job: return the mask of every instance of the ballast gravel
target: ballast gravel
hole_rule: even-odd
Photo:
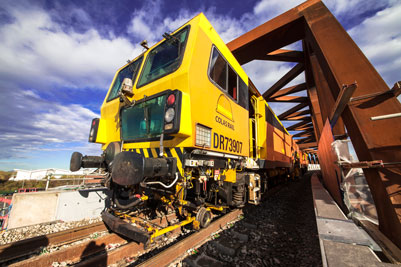
[[[236,223],[229,229],[219,233],[219,237],[192,251],[190,256],[179,262],[175,262],[172,266],[290,266],[322,266],[320,249],[317,229],[314,211],[310,180],[310,174],[306,174],[302,179],[289,182],[283,186],[279,192],[270,196],[258,206],[247,205],[244,209],[244,218]]]
[[[0,245],[2,245],[33,237],[38,236],[45,235],[74,228],[91,224],[101,221],[101,217],[96,217],[96,218],[80,220],[81,221],[63,222],[43,223],[29,226],[11,229],[5,230],[0,233]]]

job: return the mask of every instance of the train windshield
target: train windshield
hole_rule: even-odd
[[[121,88],[121,85],[125,77],[126,78],[130,78],[134,84],[140,66],[143,59],[143,56],[142,56],[120,71],[117,76],[111,89],[109,96],[108,95],[107,101],[109,101],[114,99],[120,94],[118,94]]]
[[[127,108],[122,109],[121,114],[121,122],[122,140],[127,141],[138,141],[158,137],[162,134],[164,119],[164,110],[166,99],[166,95],[162,95]]]
[[[189,30],[188,26],[177,33],[173,35],[166,34],[166,40],[162,43],[149,52],[147,58],[137,85],[137,89],[138,88],[155,80],[177,70],[181,62],[182,58],[184,54],[185,46]]]

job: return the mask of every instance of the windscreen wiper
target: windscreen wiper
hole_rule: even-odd
[[[146,131],[148,135],[150,131],[149,111],[149,110],[148,106],[145,106],[144,109],[144,118],[146,125]]]
[[[167,43],[177,45],[175,46],[179,46],[180,40],[176,37],[172,35],[169,33],[165,32],[162,36],[167,40]]]

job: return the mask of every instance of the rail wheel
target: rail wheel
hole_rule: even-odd
[[[211,212],[205,208],[203,207],[201,208],[200,208],[196,216],[196,220],[199,221],[201,227],[204,228],[205,228],[210,224],[211,220]]]

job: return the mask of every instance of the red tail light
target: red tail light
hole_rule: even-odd
[[[97,134],[99,125],[99,118],[96,118],[92,120],[92,124],[89,135],[89,142],[95,143],[96,141]]]
[[[172,105],[175,103],[175,96],[176,95],[173,94],[169,95],[169,96],[167,100],[167,105],[171,106]]]

